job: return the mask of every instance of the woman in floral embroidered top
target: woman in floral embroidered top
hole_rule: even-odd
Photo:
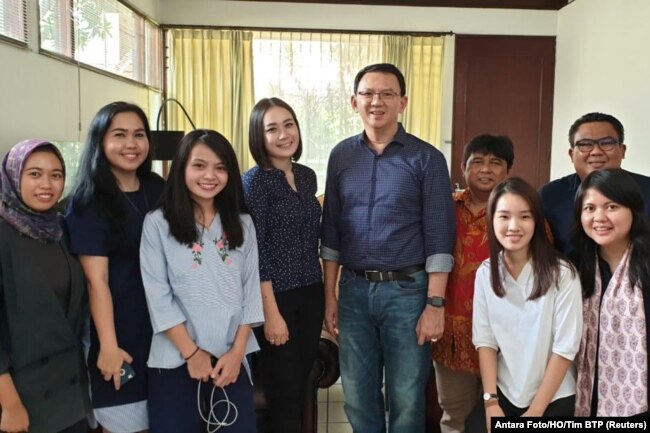
[[[140,254],[143,279],[154,334],[149,359],[150,398],[149,403],[151,433],[198,431],[208,422],[228,432],[252,433],[256,431],[252,388],[246,355],[259,349],[251,328],[263,323],[255,230],[250,216],[245,214],[241,181],[238,164],[232,146],[221,134],[210,130],[194,130],[184,137],[172,164],[161,207],[147,216],[144,223]],[[215,404],[217,399],[227,398],[236,408],[229,404]],[[200,386],[208,380],[217,388],[213,399],[213,386]],[[197,408],[197,392],[200,396]]]

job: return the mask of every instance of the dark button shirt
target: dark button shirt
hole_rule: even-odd
[[[243,175],[244,192],[247,206],[254,221],[259,251],[260,281],[272,281],[274,291],[284,291],[310,285],[322,281],[322,273],[318,255],[318,246],[321,212],[320,204],[315,196],[317,189],[317,182],[315,172],[306,166],[295,163],[292,168],[297,192],[290,187],[283,172],[274,168],[266,170],[254,167]]]
[[[321,257],[341,264],[352,269],[379,270],[386,271],[426,263],[426,272],[449,272],[453,264],[453,251],[456,239],[455,215],[448,169],[443,155],[433,146],[408,133],[400,125],[397,134],[382,154],[378,154],[366,144],[364,132],[340,142],[332,151],[328,166],[323,217]]]
[[[551,182],[541,187],[539,191],[543,204],[545,217],[551,228],[556,248],[560,251],[569,256],[573,248],[571,238],[571,227],[573,220],[573,212],[575,196],[581,181],[575,173]],[[636,173],[628,172],[640,186],[645,205],[645,211],[646,215],[650,216],[650,178]]]

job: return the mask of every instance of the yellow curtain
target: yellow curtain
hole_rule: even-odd
[[[193,29],[170,29],[168,33],[168,46],[170,51],[168,89],[168,96],[178,99],[187,109],[197,128],[207,128],[216,130],[224,135],[233,144],[242,172],[255,165],[248,149],[248,118],[254,104],[253,82],[252,37],[251,32],[239,30]],[[189,132],[192,128],[181,111],[168,106],[169,129],[177,129]]]
[[[443,37],[428,36],[386,35],[383,38],[383,61],[395,64],[404,74],[407,86],[408,105],[402,116],[402,122],[407,131],[439,148],[441,147],[441,78],[444,41]]]

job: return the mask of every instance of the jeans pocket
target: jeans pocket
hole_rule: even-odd
[[[394,286],[402,291],[417,292],[423,290],[427,291],[428,281],[428,274],[424,270],[413,273],[409,275],[412,279],[412,281],[398,280],[393,281]]]
[[[350,282],[351,281],[356,278],[356,274],[352,270],[345,268],[341,268],[341,270],[338,284],[339,288],[340,289],[347,286]]]

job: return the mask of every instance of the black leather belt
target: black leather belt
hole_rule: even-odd
[[[395,281],[404,281],[411,282],[416,281],[409,275],[411,274],[425,269],[423,265],[416,265],[390,271],[364,270],[354,270],[355,274],[363,277],[367,280],[372,282]]]

